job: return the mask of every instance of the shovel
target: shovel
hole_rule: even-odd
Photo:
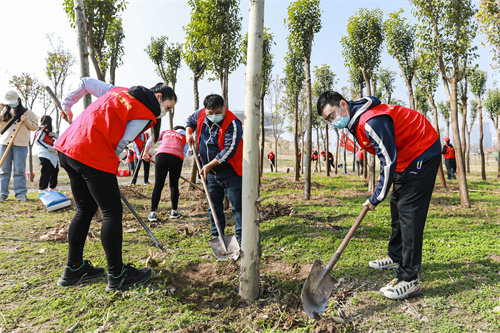
[[[325,268],[321,267],[322,263],[320,259],[316,259],[303,287],[301,293],[301,297],[304,309],[309,317],[315,319],[319,319],[326,307],[327,303],[335,284],[333,280],[328,274],[339,259],[343,251],[347,245],[369,209],[367,206],[362,211],[337,250],[333,255]]]
[[[233,258],[231,259],[237,260],[239,256],[240,251],[240,247],[235,236],[236,235],[223,235],[220,226],[209,192],[207,187],[205,178],[202,175],[201,179],[206,196],[217,230],[218,234],[218,238],[215,238],[209,241],[209,245],[211,248],[215,256],[219,260],[223,261]],[[195,146],[191,146],[194,152],[193,157],[197,164],[198,170],[202,169],[198,156],[197,150]]]

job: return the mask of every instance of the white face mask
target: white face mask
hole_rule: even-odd
[[[158,101],[159,101],[160,107],[160,115],[156,117],[158,119],[164,117],[166,114],[166,110],[161,101],[161,97]]]

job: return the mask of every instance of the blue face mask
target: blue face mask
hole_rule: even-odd
[[[207,118],[213,123],[218,123],[223,120],[223,114],[221,113],[222,114],[207,115]]]
[[[339,114],[333,121],[332,123],[334,127],[338,129],[342,129],[346,127],[348,124],[350,120],[350,118],[349,116],[345,117],[343,117]]]
[[[11,104],[7,105],[10,106],[12,108],[16,108],[19,104],[20,103],[14,103],[16,104]]]

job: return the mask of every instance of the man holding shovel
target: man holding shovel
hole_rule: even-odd
[[[14,172],[13,179],[14,183],[13,188],[17,201],[26,201],[27,188],[26,171],[26,160],[28,152],[28,146],[30,139],[30,131],[36,131],[38,128],[38,119],[34,113],[23,106],[20,98],[17,92],[12,90],[7,92],[4,96],[0,104],[0,154],[1,158],[0,177],[0,201],[7,200],[9,193],[9,186],[12,167]]]
[[[243,132],[240,120],[230,111],[225,107],[223,98],[216,94],[207,95],[204,101],[204,108],[191,115],[188,119],[186,128],[187,142],[190,146],[197,144],[202,164],[200,176],[206,179],[208,191],[223,234],[225,226],[224,206],[224,193],[230,201],[235,222],[235,232],[237,240],[241,243],[242,219],[241,213],[242,209],[242,136]],[[211,223],[211,233],[214,238],[219,237],[212,213],[209,209],[209,215]],[[197,139],[191,134],[197,129]]]
[[[395,278],[388,284],[380,289],[381,294],[391,299],[401,299],[421,295],[418,274],[421,266],[423,234],[424,227],[438,169],[441,159],[440,155],[441,149],[438,135],[428,120],[417,111],[399,105],[383,105],[376,97],[365,97],[356,101],[346,101],[338,92],[328,91],[320,96],[317,103],[317,112],[337,129],[347,128],[357,139],[363,149],[379,158],[381,169],[379,181],[373,194],[363,205],[372,211],[385,198],[392,184],[394,184],[390,200],[392,233],[386,255],[379,259],[369,263],[370,267],[377,269],[396,268]]]

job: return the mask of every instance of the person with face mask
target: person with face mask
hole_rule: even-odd
[[[393,188],[390,201],[392,234],[388,246],[388,253],[379,259],[369,262],[369,266],[376,269],[396,269],[395,278],[380,290],[381,294],[390,299],[401,299],[421,295],[421,290],[418,275],[421,266],[423,235],[423,231],[441,157],[440,139],[432,124],[419,112],[402,106],[382,104],[376,97],[365,97],[355,101],[347,101],[338,92],[326,91],[317,100],[317,111],[324,119],[338,129],[346,129],[355,137],[363,149],[379,158],[381,170],[379,180],[373,195],[362,205],[372,211],[385,198],[392,184]]]
[[[38,120],[35,114],[22,105],[21,99],[16,91],[11,90],[4,95],[0,105],[0,159],[4,156],[8,146],[14,138],[14,141],[5,158],[4,162],[0,168],[0,202],[8,199],[10,178],[13,168],[13,188],[15,196],[18,201],[26,201],[27,188],[26,169],[26,161],[30,139],[30,132],[38,129]],[[15,139],[14,134],[19,127],[19,130]]]
[[[202,166],[200,176],[206,179],[208,190],[223,233],[226,225],[223,207],[224,195],[226,195],[231,203],[232,211],[235,222],[235,233],[237,240],[241,243],[242,177],[242,152],[243,142],[242,137],[243,133],[241,121],[230,111],[225,107],[224,100],[220,95],[210,94],[204,100],[204,108],[192,114],[188,119],[186,129],[186,137],[188,146],[197,145]],[[212,216],[213,212],[209,210],[209,215],[211,223],[211,233],[214,238],[219,236]],[[197,137],[191,135],[197,129]]]
[[[67,263],[57,284],[61,286],[69,286],[102,276],[104,272],[103,268],[93,266],[91,262],[83,259],[83,250],[92,218],[99,207],[102,212],[101,242],[106,255],[108,272],[108,283],[106,291],[125,290],[135,285],[146,283],[153,273],[150,268],[136,269],[133,264],[124,264],[122,258],[122,208],[120,192],[116,175],[120,160],[118,156],[126,146],[142,133],[152,127],[152,138],[158,138],[161,122],[160,117],[175,105],[177,97],[171,87],[161,83],[150,89],[140,86],[134,86],[130,88],[118,87],[90,78],[83,78],[78,88],[67,96],[63,103],[63,108],[70,121],[74,118],[70,108],[88,92],[98,98],[83,111],[61,135],[54,146],[58,153],[61,165],[66,171],[69,177],[72,192],[77,208],[68,231],[69,250]]]

